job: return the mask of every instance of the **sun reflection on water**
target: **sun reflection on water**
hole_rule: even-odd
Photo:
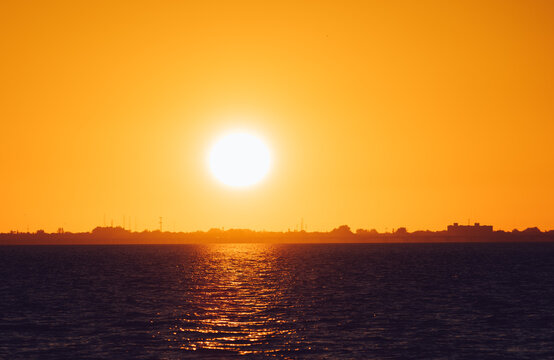
[[[226,244],[205,246],[189,276],[189,281],[184,285],[188,288],[184,298],[185,303],[173,325],[169,328],[168,339],[171,347],[186,350],[221,351],[239,354],[251,354],[291,349],[294,345],[291,340],[295,329],[283,318],[288,306],[283,295],[290,283],[282,271],[276,271],[279,259],[274,246],[259,244]]]

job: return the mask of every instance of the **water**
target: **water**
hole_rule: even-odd
[[[296,359],[391,359],[414,358],[437,359],[554,359],[554,244],[373,244],[277,245],[89,246],[58,246],[0,247],[0,359],[183,359],[200,357],[210,359],[274,357]]]

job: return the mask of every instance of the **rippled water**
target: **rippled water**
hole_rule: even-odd
[[[0,247],[0,359],[162,359],[260,357],[331,359],[343,358],[380,359],[420,358],[433,359],[554,359],[554,244],[424,244],[264,245],[250,244],[193,246],[60,246]]]

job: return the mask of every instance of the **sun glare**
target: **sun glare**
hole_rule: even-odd
[[[209,157],[209,165],[212,172],[216,178],[226,185],[236,187],[246,187],[257,183],[264,178],[269,171],[270,167],[270,151],[263,141],[251,134],[239,132],[241,133],[231,133],[219,139],[212,148]]]

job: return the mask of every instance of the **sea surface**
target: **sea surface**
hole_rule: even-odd
[[[554,359],[554,243],[469,244],[326,244],[264,245],[260,244],[136,246],[38,246],[0,247],[0,359],[214,359],[271,357],[291,359]]]

